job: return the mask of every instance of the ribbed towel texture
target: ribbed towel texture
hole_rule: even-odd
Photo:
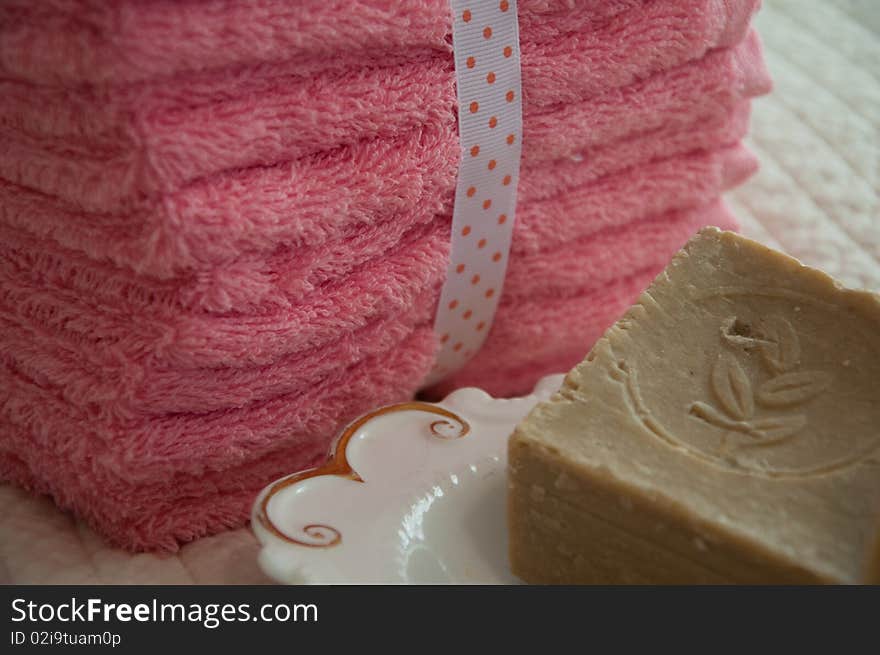
[[[432,321],[446,269],[459,150],[448,0],[189,1],[9,0],[0,12],[0,477],[52,496],[117,544],[132,550],[162,549],[245,522],[255,494],[273,478],[318,462],[343,423],[379,405],[410,398],[422,387],[437,347]],[[757,162],[739,143],[748,128],[750,99],[770,89],[757,35],[748,26],[759,0],[520,0],[524,128],[516,227],[498,314],[483,349],[461,370],[425,393],[433,396],[471,384],[501,396],[527,392],[540,376],[572,367],[699,226],[736,227],[719,196],[754,173]]]

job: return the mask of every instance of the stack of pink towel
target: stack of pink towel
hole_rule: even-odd
[[[385,0],[207,0],[191,1],[9,0],[0,9],[0,477],[45,493],[82,516],[115,543],[133,549],[175,548],[178,543],[245,522],[254,494],[271,479],[321,459],[340,425],[375,406],[408,398],[420,388],[434,358],[433,315],[445,271],[459,150],[448,0],[389,2]],[[520,0],[524,131],[517,223],[501,305],[484,347],[466,367],[431,391],[436,394],[467,383],[504,395],[526,391],[543,374],[569,369],[700,225],[735,225],[718,196],[754,172],[755,160],[739,143],[747,128],[750,98],[770,89],[757,38],[747,27],[759,0]]]

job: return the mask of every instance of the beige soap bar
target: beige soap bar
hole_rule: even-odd
[[[550,401],[538,405],[516,430],[509,443],[509,522],[512,572],[531,583],[856,583],[880,580],[880,296],[841,288],[827,275],[738,235],[707,228],[694,237],[621,320],[606,333]]]

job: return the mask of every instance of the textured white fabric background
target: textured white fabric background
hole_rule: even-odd
[[[878,201],[880,178],[880,0],[767,0],[757,22],[765,42],[767,59],[777,87],[773,95],[756,101],[750,144],[762,160],[762,171],[748,184],[730,195],[731,204],[742,220],[745,233],[832,273],[846,284],[880,290],[880,215]],[[257,545],[248,529],[229,532],[189,544],[175,556],[131,555],[105,547],[95,533],[55,508],[52,503],[9,487],[0,487],[0,583],[232,583],[258,583],[266,581],[256,566]]]
[[[729,195],[730,204],[743,223],[743,233],[801,259],[806,264],[822,268],[847,285],[880,291],[880,53],[880,3],[875,0],[766,0],[756,22],[764,42],[765,54],[775,84],[774,93],[755,102],[749,144],[761,161],[761,171],[745,185]]]

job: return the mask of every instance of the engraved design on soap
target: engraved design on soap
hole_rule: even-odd
[[[834,304],[787,288],[725,286],[697,293],[690,299],[696,312],[681,313],[665,311],[645,296],[636,307],[640,318],[627,328],[622,352],[609,351],[608,375],[622,386],[623,398],[632,417],[644,430],[683,455],[724,470],[773,479],[805,478],[839,474],[854,467],[877,466],[880,461],[880,431],[863,417],[872,416],[880,399],[874,373],[880,352],[880,340],[874,319],[852,312],[846,304]],[[680,354],[680,369],[672,372],[672,379],[687,391],[677,403],[668,376],[654,374],[663,357],[665,343],[688,329],[693,343]],[[627,355],[627,339],[635,339],[653,349],[643,360]],[[829,339],[843,339],[847,345],[837,350],[826,346]],[[704,323],[693,323],[694,314],[717,318]],[[836,412],[844,398],[853,411]],[[650,367],[652,374],[641,376],[641,367]]]
[[[805,414],[783,414],[754,419],[756,404],[772,408],[798,407],[830,387],[831,376],[822,371],[794,370],[800,363],[800,341],[794,328],[783,316],[771,316],[766,321],[761,334],[753,335],[747,325],[734,318],[730,319],[722,326],[721,335],[724,342],[746,350],[757,349],[765,366],[773,377],[764,381],[756,389],[732,351],[722,351],[712,367],[711,388],[718,402],[718,407],[702,402],[693,402],[688,409],[690,414],[716,427],[760,440],[764,444],[779,443],[796,435],[808,423]],[[722,444],[721,453],[727,452],[729,444],[726,434]]]
[[[256,518],[265,529],[278,538],[288,543],[311,548],[327,548],[342,544],[342,535],[340,531],[328,525],[313,523],[299,528],[295,536],[279,527],[270,517],[269,504],[273,496],[282,490],[310,478],[321,476],[338,476],[360,483],[365,482],[347,461],[347,448],[349,443],[372,419],[389,414],[404,411],[419,411],[443,417],[430,423],[429,430],[433,437],[447,440],[462,438],[470,432],[470,425],[456,414],[434,404],[412,401],[380,408],[362,416],[351,423],[343,430],[331,450],[328,460],[324,465],[287,476],[273,484],[268,490],[260,502]]]

